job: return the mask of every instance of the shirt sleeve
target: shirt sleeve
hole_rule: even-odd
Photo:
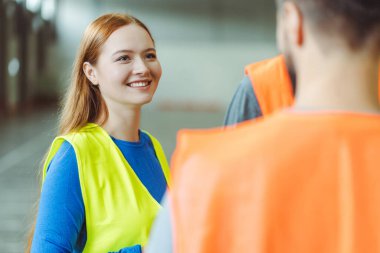
[[[236,124],[240,122],[256,118],[262,116],[262,113],[256,96],[253,89],[252,84],[248,76],[245,76],[241,82],[233,97],[233,98],[229,106],[225,117],[224,124],[225,126],[232,125]]]
[[[38,252],[40,253],[49,252],[56,253],[61,252],[63,253],[76,251],[78,247],[83,249],[83,242],[80,246],[81,237],[85,232],[85,219],[84,204],[81,192],[76,156],[73,148],[68,142],[64,142],[48,167],[48,171],[42,188],[39,206],[31,252],[34,253]]]
[[[168,202],[168,198],[167,193],[164,198],[162,207],[156,219],[151,231],[149,241],[148,239],[148,244],[145,249],[144,253],[154,253],[158,252],[173,253],[172,233],[171,218],[170,208]]]

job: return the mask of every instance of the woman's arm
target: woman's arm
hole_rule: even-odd
[[[35,232],[32,244],[32,253],[38,252],[39,253],[47,252],[51,253],[60,252],[64,253],[76,250],[82,251],[85,243],[85,220],[84,205],[80,186],[76,156],[73,148],[68,142],[64,142],[50,164],[48,170],[42,189],[37,218]]]

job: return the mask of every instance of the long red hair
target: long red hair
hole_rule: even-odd
[[[149,30],[141,21],[134,17],[129,15],[112,13],[103,15],[99,17],[88,25],[82,38],[74,63],[71,77],[71,81],[63,101],[60,115],[59,126],[59,130],[58,134],[63,135],[78,130],[90,122],[104,123],[108,118],[108,111],[104,100],[98,87],[92,84],[87,78],[83,70],[83,64],[86,62],[95,65],[97,62],[101,48],[112,33],[123,26],[131,24],[135,24],[141,27],[147,31],[153,42],[153,38]],[[30,252],[35,228],[35,220],[28,236],[28,242],[25,252]]]
[[[71,83],[64,101],[63,109],[61,115],[59,129],[59,134],[66,134],[72,131],[79,129],[89,122],[106,121],[108,116],[106,105],[102,97],[98,86],[92,85],[86,76],[83,70],[83,65],[86,61],[94,65],[97,61],[100,49],[111,34],[120,27],[130,24],[136,24],[145,29],[153,40],[150,32],[146,26],[139,20],[131,16],[120,14],[107,14],[98,18],[89,25],[85,32],[75,61],[72,74]]]

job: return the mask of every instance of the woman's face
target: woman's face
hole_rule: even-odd
[[[122,27],[113,32],[102,47],[99,56],[98,60],[94,68],[94,72],[96,79],[96,84],[98,84],[102,95],[106,102],[108,107],[115,105],[126,105],[139,107],[150,102],[157,88],[162,71],[161,66],[157,58],[153,42],[146,30],[135,24],[131,24]]]

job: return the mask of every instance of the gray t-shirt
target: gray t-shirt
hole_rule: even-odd
[[[262,113],[256,96],[253,89],[252,84],[248,76],[245,76],[241,82],[233,97],[231,102],[228,108],[224,121],[225,126],[231,125],[262,116]]]

